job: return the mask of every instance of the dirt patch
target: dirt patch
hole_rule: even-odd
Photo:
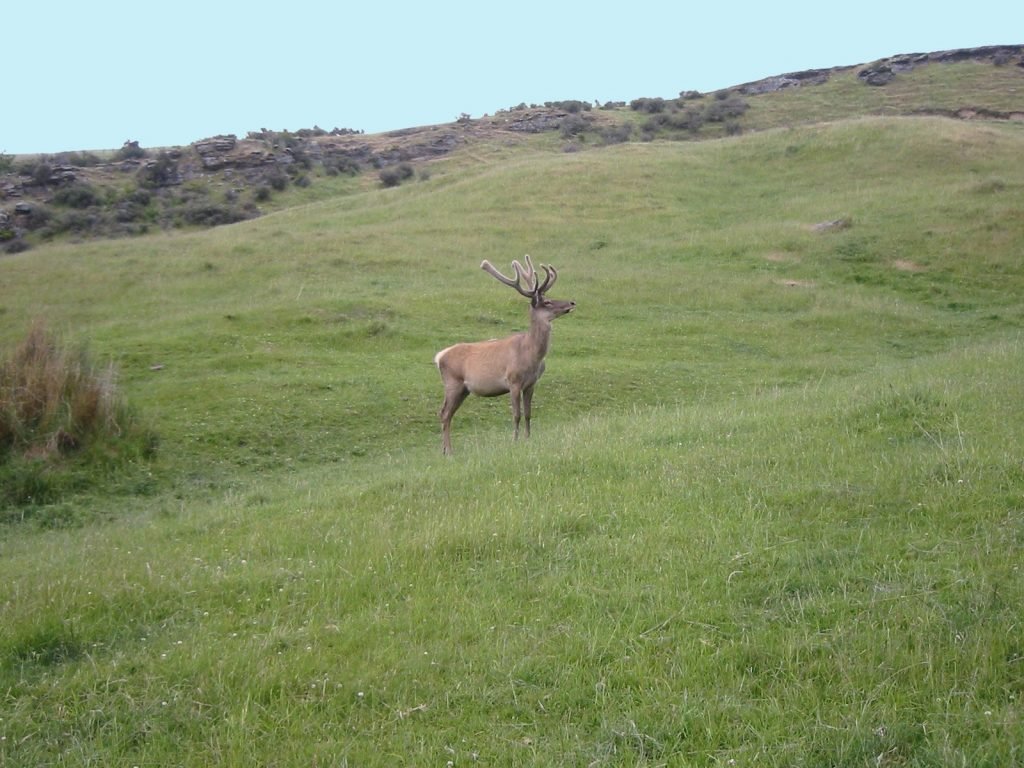
[[[849,217],[843,217],[833,220],[820,222],[810,226],[811,231],[821,233],[838,232],[850,228],[854,221]]]
[[[919,273],[927,270],[924,266],[909,260],[897,260],[892,263],[892,265],[895,269],[906,272],[915,273]]]
[[[812,281],[793,279],[781,279],[776,281],[777,284],[790,288],[810,288],[814,287],[814,283]]]

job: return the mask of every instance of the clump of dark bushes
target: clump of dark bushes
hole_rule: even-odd
[[[640,128],[645,138],[651,138],[658,133],[665,130],[678,132],[685,131],[697,134],[706,123],[724,123],[727,135],[734,135],[740,132],[738,119],[744,115],[750,106],[741,96],[723,90],[715,94],[714,100],[703,106],[696,103],[704,97],[697,91],[683,91],[676,100],[667,100],[660,98],[646,98],[634,99],[630,104],[631,110],[651,115]]]
[[[114,365],[96,366],[85,350],[70,350],[59,343],[40,322],[35,322],[22,342],[6,356],[0,356],[0,523],[26,518],[24,507],[51,504],[71,494],[103,485],[128,467],[149,477],[147,462],[154,456],[157,442],[154,434],[140,424],[119,390]]]

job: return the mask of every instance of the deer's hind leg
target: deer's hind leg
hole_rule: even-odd
[[[442,448],[444,456],[453,454],[451,443],[451,419],[469,394],[468,388],[463,383],[456,383],[451,385],[446,384],[444,402],[439,412],[442,428]]]

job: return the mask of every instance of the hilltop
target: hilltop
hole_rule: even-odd
[[[204,138],[184,147],[143,148],[129,141],[120,150],[101,153],[79,152],[0,160],[0,244],[13,253],[39,242],[67,236],[76,238],[136,235],[161,229],[213,226],[252,218],[317,194],[343,194],[377,183],[391,187],[430,172],[432,162],[460,153],[468,155],[489,147],[545,147],[558,151],[576,151],[623,142],[659,139],[698,140],[866,114],[912,115],[931,114],[967,119],[1024,120],[1019,81],[1024,80],[1024,45],[1008,45],[893,56],[872,63],[782,74],[706,94],[683,90],[677,97],[639,97],[628,104],[567,101],[537,105],[521,104],[478,119],[464,115],[453,122],[370,135],[348,129],[250,132],[245,138],[229,135]],[[957,68],[957,76],[930,77],[926,70],[936,67]],[[319,193],[302,192],[315,184],[323,188]]]

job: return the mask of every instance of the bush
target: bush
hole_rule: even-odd
[[[244,220],[246,216],[241,210],[227,205],[221,205],[207,201],[192,201],[183,206],[180,214],[184,222],[189,225],[210,227],[233,223]]]
[[[121,149],[115,155],[115,160],[122,161],[132,159],[141,159],[147,156],[146,150],[142,149],[137,141],[125,141]]]
[[[75,183],[60,189],[53,195],[52,203],[78,209],[82,209],[102,204],[102,198],[95,188],[85,183]]]
[[[340,155],[330,158],[324,161],[324,170],[327,175],[333,175],[344,174],[354,176],[359,174],[362,169],[360,163],[354,158],[344,155]]]
[[[386,187],[396,187],[406,180],[414,176],[414,170],[410,164],[404,162],[393,166],[386,167],[379,172],[379,177],[382,183]]]
[[[44,235],[52,236],[62,232],[72,232],[80,234],[92,232],[102,224],[102,217],[90,212],[79,210],[70,210],[56,217],[51,223],[50,232]]]
[[[685,109],[672,116],[670,123],[671,127],[681,130],[687,130],[695,133],[699,131],[704,122],[704,117],[701,111],[697,109]]]
[[[123,459],[152,458],[156,445],[155,436],[138,426],[118,390],[116,369],[111,365],[101,368],[93,364],[84,350],[75,352],[63,348],[38,321],[32,326],[23,342],[5,359],[0,359],[0,506],[51,502],[68,490],[77,490],[101,477],[102,472],[65,472],[73,459],[92,456],[94,464],[98,461],[108,466]]]
[[[716,94],[716,101],[708,105],[705,111],[704,117],[709,122],[722,122],[742,116],[749,109],[749,105],[742,97],[726,95],[724,98],[719,98]]]
[[[52,214],[49,208],[45,205],[33,203],[29,205],[27,211],[19,215],[19,220],[24,227],[31,231],[38,230],[46,226],[52,218]]]
[[[659,97],[651,98],[646,97],[635,99],[630,102],[630,108],[634,111],[642,112],[650,114],[655,114],[664,112],[666,105],[665,100]]]
[[[170,185],[178,180],[178,161],[167,152],[161,152],[155,161],[149,163],[139,170],[138,181],[140,185],[151,188]]]
[[[283,191],[287,188],[289,181],[288,175],[279,169],[275,169],[274,171],[266,175],[265,180],[273,190],[279,192]]]
[[[670,116],[662,113],[653,115],[641,124],[641,131],[646,134],[653,134],[668,126],[670,122]]]
[[[624,122],[618,124],[606,127],[601,132],[601,137],[605,144],[609,144],[622,143],[628,141],[631,137],[635,127],[630,123]]]
[[[561,134],[563,138],[569,138],[577,136],[585,132],[589,125],[588,119],[578,114],[570,114],[561,121],[559,127]]]
[[[571,114],[577,114],[581,112],[591,111],[591,103],[578,100],[564,100],[558,101],[545,102],[545,107],[550,108],[563,110]]]
[[[74,151],[75,152],[64,152],[57,155],[57,161],[62,165],[72,166],[81,168],[92,167],[102,164],[104,160],[94,153]]]
[[[33,183],[39,186],[45,186],[50,183],[53,176],[53,168],[48,162],[39,162],[34,168],[31,174]]]

